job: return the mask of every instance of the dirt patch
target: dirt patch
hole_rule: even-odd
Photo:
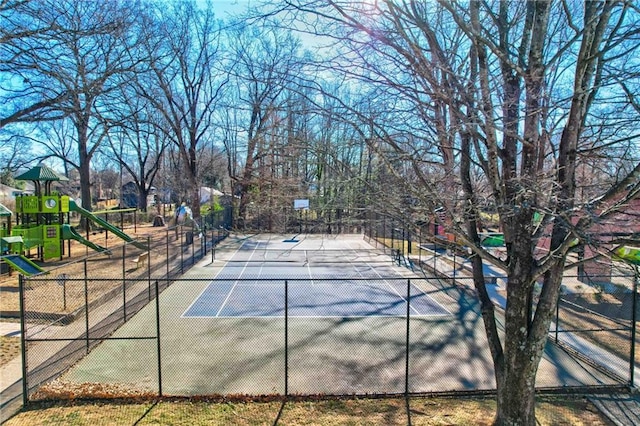
[[[19,356],[21,352],[21,342],[19,337],[4,336],[0,336],[0,367],[6,364],[10,361]]]
[[[134,248],[128,249],[128,260],[123,265],[122,250],[123,240],[111,233],[97,232],[89,235],[89,240],[104,247],[113,249],[110,255],[97,253],[85,246],[75,241],[71,241],[70,252],[61,260],[42,262],[35,262],[49,273],[48,280],[52,275],[59,276],[64,273],[68,277],[82,276],[84,265],[80,260],[88,258],[89,268],[95,270],[99,268],[102,276],[121,276],[124,268],[125,273],[131,273],[145,265],[134,262],[141,251]],[[3,317],[16,318],[20,310],[19,297],[19,275],[16,271],[11,274],[0,276],[0,311]],[[142,224],[135,227],[125,227],[124,231],[132,238],[144,241],[149,237],[157,240],[165,236],[167,232],[167,227],[154,227],[150,224]],[[70,313],[83,302],[83,292],[71,289],[66,295],[68,306],[54,308],[57,313]],[[61,292],[61,281],[49,281],[45,286],[37,288],[42,294],[43,301],[49,295]],[[156,262],[164,261],[163,254],[160,250],[154,253],[154,258]],[[36,306],[26,306],[25,310],[32,310],[43,311]],[[31,300],[38,299],[33,295],[29,295]],[[70,249],[65,241],[65,250]],[[51,311],[45,308],[43,312]],[[33,287],[26,290],[32,291]]]

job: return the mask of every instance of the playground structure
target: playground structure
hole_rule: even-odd
[[[19,180],[31,180],[35,185],[35,195],[23,195],[16,197],[16,223],[12,228],[10,212],[8,222],[0,230],[0,253],[4,262],[25,275],[33,275],[44,271],[29,259],[32,250],[36,249],[36,257],[42,261],[58,258],[62,259],[65,250],[64,240],[74,240],[96,251],[110,254],[109,250],[89,240],[78,233],[69,223],[69,213],[74,212],[112,233],[126,242],[130,242],[140,249],[147,250],[145,245],[136,241],[117,227],[80,206],[68,196],[52,191],[52,183],[58,181],[67,181],[67,178],[58,174],[47,166],[39,165],[15,178]]]
[[[626,262],[636,266],[640,266],[640,248],[624,246],[619,248],[614,251],[615,257]]]

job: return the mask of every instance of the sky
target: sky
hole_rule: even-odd
[[[238,14],[244,12],[249,6],[258,4],[258,1],[254,0],[210,0],[214,11],[217,16],[222,19],[226,19],[228,15]]]

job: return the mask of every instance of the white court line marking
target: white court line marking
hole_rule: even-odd
[[[244,272],[247,268],[251,259],[255,253],[259,244],[256,244],[253,251],[249,257],[249,258],[239,275],[239,276],[234,283],[227,296],[221,305],[216,314],[215,317],[218,317],[225,306],[229,300],[231,296],[231,295],[236,287]]]
[[[229,261],[228,259],[224,264],[218,271],[213,278],[198,295],[191,303],[179,318],[194,318],[194,316],[184,316],[193,306],[208,289],[222,272],[225,268]],[[246,243],[246,239],[236,250],[231,257],[232,258],[242,247]],[[176,280],[179,281],[181,280]]]
[[[221,316],[220,314],[236,287],[243,287],[256,286],[256,283],[241,283],[240,280],[254,255],[260,246],[261,241],[258,241],[254,249],[239,275],[216,314],[215,316],[189,316],[185,317],[185,315],[198,300],[214,281],[211,281],[200,293],[189,306],[181,316],[183,318],[210,318],[214,317],[223,318],[280,318],[284,317],[258,315],[252,316]],[[338,316],[312,315],[308,316],[304,315],[300,316],[296,315],[288,317],[311,318],[378,318],[401,317],[407,316],[403,315],[358,315]],[[368,263],[363,263],[370,269],[382,280],[381,284],[372,284],[365,281],[367,286],[372,286],[382,285],[388,287],[404,301],[404,303],[408,303],[406,297],[396,290],[392,284],[388,281],[388,276],[384,277],[378,272],[374,266]],[[436,315],[419,312],[412,304],[408,305],[417,316],[443,316],[452,315],[450,311],[417,286],[410,284],[417,290],[448,314]],[[349,262],[355,272],[363,279],[367,279],[357,267],[360,263]],[[312,285],[316,284],[315,283],[311,269],[311,265],[307,262],[307,268]],[[228,260],[218,272],[213,280],[215,280],[224,269],[229,262]],[[357,256],[357,249],[352,248],[351,244],[347,243],[348,249],[352,251]],[[258,278],[262,277],[262,272],[264,268],[264,264],[259,268]],[[246,241],[234,252],[231,258],[242,248]],[[405,279],[410,279],[398,275],[398,281]],[[265,245],[269,245],[271,237]],[[259,285],[268,285],[268,283],[262,283]],[[282,284],[278,283],[273,286],[279,286]],[[396,273],[396,269],[392,269],[392,272]],[[377,303],[375,307],[380,307]],[[266,256],[265,252],[262,257]]]
[[[391,288],[392,292],[391,293],[395,292],[405,303],[408,303],[406,299],[391,286],[385,278],[383,281],[387,287]],[[362,279],[367,279],[357,267],[355,263],[351,262],[353,269],[359,274]],[[365,263],[379,278],[383,278],[377,270],[369,263]],[[380,309],[384,309],[385,305],[380,305],[375,302],[376,310]],[[350,250],[351,250],[357,255],[356,249],[352,248],[351,244],[347,244]],[[414,310],[416,314],[420,315],[421,313],[419,312],[413,307],[409,304],[410,308]],[[365,285],[369,285],[368,282],[365,281]],[[396,273],[395,269],[393,272]]]
[[[311,281],[311,286],[314,286],[315,284],[314,278],[311,270],[311,266],[308,257],[308,253],[305,249],[305,257],[307,260],[306,264],[307,268],[307,272]]]
[[[383,281],[392,291],[392,292],[397,294],[405,303],[409,303],[409,307],[418,315],[425,316],[439,316],[437,315],[423,314],[416,309],[406,298],[406,297],[399,293],[387,279],[389,277],[384,277],[371,265],[368,262],[367,264]],[[446,315],[452,315],[451,312],[430,296],[416,286],[409,284],[414,287],[415,287],[426,297],[427,297],[447,313]],[[405,278],[405,284],[408,278],[400,276],[398,280],[399,281],[403,278]],[[358,271],[357,272],[363,277],[361,278],[366,278]],[[396,272],[394,268],[393,272]]]

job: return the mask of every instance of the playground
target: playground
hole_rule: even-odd
[[[18,196],[15,201],[15,212],[0,204],[0,289],[2,318],[18,318],[20,309],[18,293],[18,276],[31,277],[45,275],[49,277],[48,285],[39,288],[43,300],[47,300],[63,288],[64,298],[63,308],[45,309],[41,314],[55,313],[59,316],[69,313],[85,302],[82,292],[73,291],[72,281],[87,275],[86,266],[80,259],[89,259],[89,268],[97,268],[107,276],[118,276],[129,279],[135,279],[149,272],[152,264],[165,264],[168,256],[176,256],[167,249],[155,250],[151,255],[150,246],[168,245],[170,241],[184,240],[185,246],[193,244],[194,234],[201,235],[196,223],[191,216],[187,206],[180,206],[188,215],[183,214],[180,221],[174,220],[171,235],[168,234],[168,227],[149,222],[141,223],[135,208],[98,211],[91,212],[83,208],[73,199],[54,190],[54,183],[68,180],[46,166],[38,165],[15,179],[32,181],[36,190],[34,194]],[[118,285],[110,282],[100,285],[114,288]],[[83,231],[77,226],[85,222]]]
[[[83,208],[73,199],[66,195],[62,195],[53,189],[53,183],[69,180],[45,165],[39,165],[14,178],[20,181],[31,181],[35,189],[34,194],[17,196],[15,200],[15,224],[12,224],[12,217],[5,212],[9,209],[3,208],[3,214],[6,220],[0,232],[0,254],[4,263],[24,275],[29,276],[44,272],[42,268],[31,260],[35,258],[42,262],[54,259],[62,260],[65,254],[70,255],[70,241],[73,240],[95,251],[110,254],[108,249],[90,240],[78,232],[71,224],[71,214],[75,213],[80,217],[86,230],[97,227],[113,234],[124,241],[131,243],[144,251],[145,246],[97,214]],[[112,211],[112,213],[135,213],[135,209]],[[64,240],[68,242],[65,248]]]

